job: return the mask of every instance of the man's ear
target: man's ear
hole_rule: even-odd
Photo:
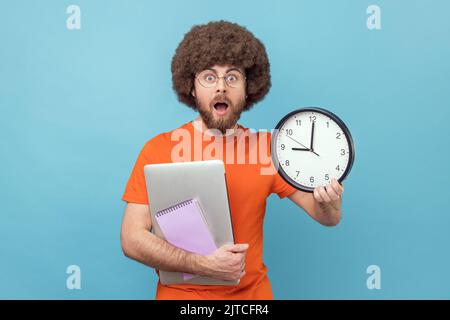
[[[191,95],[195,98],[196,98],[195,88],[194,87],[191,91]]]

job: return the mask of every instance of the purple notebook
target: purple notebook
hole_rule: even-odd
[[[212,235],[209,230],[198,199],[194,198],[178,203],[178,204],[157,212],[155,216],[159,226],[167,241],[172,245],[187,251],[203,255],[208,255],[214,252],[217,248]],[[183,279],[186,280],[193,278],[195,275],[183,273]]]

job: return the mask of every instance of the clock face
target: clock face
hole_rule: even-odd
[[[272,137],[271,146],[271,152],[274,163],[278,168],[280,175],[290,184],[298,189],[311,193],[316,187],[329,184],[333,178],[341,182],[348,174],[352,166],[354,158],[354,145],[349,131],[343,122],[336,115],[322,108],[304,108],[292,112],[285,116],[278,124]]]

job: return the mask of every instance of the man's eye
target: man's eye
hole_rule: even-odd
[[[216,77],[215,76],[210,74],[211,75],[206,75],[205,78],[206,81],[210,82],[214,82],[216,79]]]
[[[238,78],[234,75],[228,75],[226,78],[227,80],[231,82],[235,82],[237,79]]]

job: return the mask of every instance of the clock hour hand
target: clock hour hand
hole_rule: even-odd
[[[297,151],[312,151],[310,149],[306,148],[292,148],[292,150]]]

